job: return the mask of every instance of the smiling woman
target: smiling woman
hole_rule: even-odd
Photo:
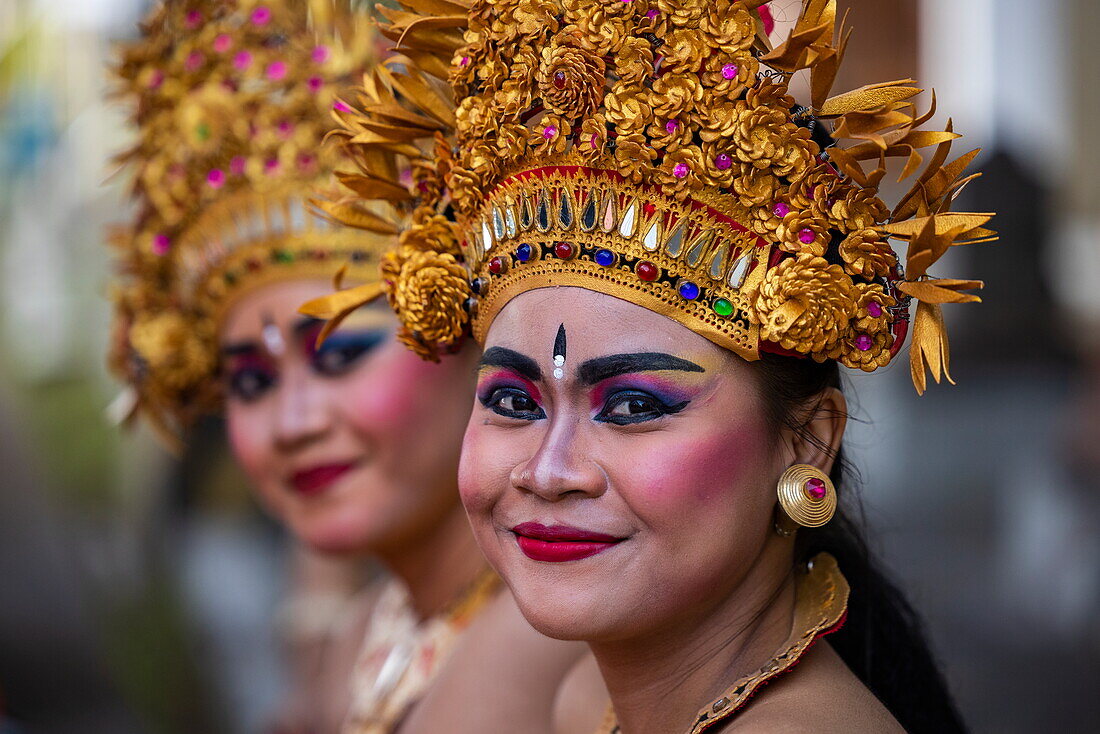
[[[293,599],[308,644],[293,636],[302,679],[294,681],[278,721],[282,731],[360,734],[390,734],[406,719],[431,688],[470,626],[484,615],[497,622],[512,653],[540,660],[523,702],[533,734],[549,731],[558,682],[585,649],[550,640],[526,625],[477,548],[455,487],[460,445],[472,398],[476,346],[454,351],[436,364],[422,361],[397,342],[398,321],[383,305],[353,309],[345,323],[319,344],[323,323],[296,313],[301,302],[328,293],[337,274],[367,291],[380,291],[378,261],[398,229],[367,209],[358,212],[368,232],[346,231],[313,215],[308,204],[317,191],[333,189],[336,168],[351,161],[322,144],[338,94],[370,68],[374,41],[369,18],[348,0],[190,0],[157,5],[143,25],[140,40],[119,46],[118,91],[131,105],[137,143],[121,157],[135,176],[136,217],[116,235],[120,257],[112,363],[131,388],[135,408],[176,444],[198,416],[218,412],[226,417],[231,447],[263,506],[317,559],[330,555],[357,569],[366,561],[379,562],[386,572],[350,599]],[[449,715],[403,731],[487,731],[484,718],[457,725]],[[486,682],[513,669],[483,670]]]
[[[847,36],[834,0],[804,0],[791,34],[773,45],[763,0],[474,0],[468,11],[404,2],[384,32],[399,43],[400,60],[366,87],[356,108],[343,114],[345,146],[362,168],[345,182],[362,197],[397,200],[382,185],[393,177],[376,156],[412,140],[426,144],[402,149],[422,178],[411,222],[383,264],[386,295],[400,318],[403,342],[433,360],[474,338],[485,347],[460,467],[460,490],[480,546],[510,587],[527,620],[546,635],[588,642],[613,701],[604,730],[636,734],[715,731],[950,731],[962,728],[911,609],[870,559],[839,492],[846,411],[837,365],[871,372],[892,362],[913,325],[912,375],[918,390],[947,373],[947,349],[940,304],[974,301],[975,281],[931,278],[927,270],[953,245],[988,240],[987,215],[949,212],[973,152],[949,162],[952,130],[920,130],[932,115],[917,112],[910,82],[889,82],[830,97]],[[892,211],[877,195],[887,158],[907,157],[902,176],[915,184]],[[308,305],[308,312],[340,318],[374,294],[347,291]],[[790,81],[809,76],[809,98],[795,101]],[[909,241],[905,269],[887,240]],[[444,137],[421,120],[447,121]],[[435,30],[462,27],[464,42]]]

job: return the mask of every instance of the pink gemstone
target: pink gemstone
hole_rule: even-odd
[[[352,109],[340,100],[336,100],[333,104],[333,109],[340,112],[348,112]]]
[[[159,70],[155,70],[150,77],[148,84],[149,88],[154,89],[158,88],[163,82],[165,78],[163,72]]]
[[[590,139],[590,144],[593,149],[597,149],[599,146],[599,142],[597,134],[593,133]]]
[[[868,335],[864,334],[857,337],[855,341],[855,346],[861,351],[869,351],[873,345],[872,339]]]
[[[874,318],[878,318],[882,315],[883,311],[881,306],[877,301],[872,301],[867,304],[867,310],[869,315]]]
[[[324,63],[329,57],[329,50],[327,46],[319,45],[313,49],[311,56],[313,62],[320,64]]]
[[[736,64],[727,64],[723,66],[722,71],[723,77],[728,80],[733,80],[738,76],[739,68]]]
[[[461,67],[462,66],[467,66],[469,63],[469,57],[467,56],[463,56],[460,62]]]
[[[678,120],[672,119],[667,121],[665,127],[666,131],[670,134],[674,134],[679,128],[680,124]]]
[[[316,159],[311,155],[307,154],[301,154],[298,161],[300,168],[304,169],[308,169],[312,167]]]
[[[715,162],[717,168],[724,171],[730,169],[732,165],[732,159],[727,153],[721,153],[716,157]]]
[[[646,17],[650,19],[656,18],[659,13],[656,9],[651,9],[646,12]]]
[[[278,124],[277,128],[281,136],[285,137],[289,137],[293,130],[293,125],[288,121],[283,120]]]
[[[202,16],[200,12],[196,10],[192,10],[187,13],[185,17],[185,22],[188,28],[196,28],[202,21]]]
[[[251,16],[252,23],[259,26],[266,25],[271,19],[271,13],[270,9],[262,5],[254,10]]]
[[[800,231],[799,236],[799,240],[804,244],[809,244],[813,243],[816,239],[815,233],[810,228],[805,228]]]
[[[827,493],[826,484],[822,478],[814,477],[807,480],[804,485],[804,491],[812,500],[820,500],[824,499]]]
[[[684,163],[679,163],[674,167],[673,172],[674,176],[678,178],[683,178],[687,176],[690,171],[689,167]]]
[[[251,53],[247,51],[242,51],[235,55],[233,63],[236,69],[243,71],[251,65],[252,57]]]
[[[287,70],[287,66],[285,62],[281,61],[275,61],[268,65],[265,73],[268,78],[275,81],[281,80],[286,76]]]
[[[783,202],[779,202],[774,205],[773,211],[774,215],[778,218],[784,218],[790,213],[790,209],[789,205]]]
[[[154,237],[152,247],[154,254],[161,256],[165,255],[170,251],[171,243],[169,238],[166,234],[160,233]]]
[[[269,159],[265,162],[265,173],[272,174],[278,171],[280,167],[280,163],[278,159],[273,158]]]
[[[200,68],[204,61],[204,55],[196,50],[195,52],[190,53],[185,61],[185,68],[189,71],[194,71]]]
[[[320,90],[323,85],[323,81],[321,77],[314,76],[307,79],[307,85],[308,89],[312,92],[316,92]]]
[[[207,182],[209,186],[216,189],[221,188],[225,181],[225,172],[216,168],[209,171],[207,177]]]
[[[229,50],[232,46],[233,40],[231,36],[227,34],[220,34],[215,39],[212,46],[215,51],[219,53],[223,53]]]
[[[239,176],[244,174],[246,165],[246,159],[242,156],[234,156],[230,162],[230,172],[234,175]]]
[[[542,134],[543,138],[548,140],[554,138],[558,132],[558,128],[554,125],[551,124],[544,127]]]

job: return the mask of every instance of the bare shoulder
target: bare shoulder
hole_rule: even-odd
[[[903,733],[903,729],[885,707],[851,671],[827,642],[822,641],[813,647],[803,658],[795,669],[760,690],[750,705],[723,730],[723,734],[763,732],[774,733],[814,732],[818,734],[846,734],[853,731],[888,734]]]

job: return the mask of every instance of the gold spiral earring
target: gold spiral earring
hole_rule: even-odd
[[[804,527],[819,527],[830,521],[836,511],[837,499],[834,486],[828,475],[812,465],[799,464],[789,467],[780,477],[777,488],[777,492],[780,505],[787,518]],[[776,529],[781,535],[790,536],[794,531],[783,527],[783,523],[777,521]]]

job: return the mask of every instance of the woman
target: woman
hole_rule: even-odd
[[[487,610],[507,621],[511,604],[476,547],[456,492],[455,474],[477,356],[474,345],[431,365],[411,356],[393,337],[396,321],[385,307],[360,308],[338,332],[318,346],[321,322],[296,314],[300,302],[329,291],[333,273],[377,289],[378,254],[394,231],[368,209],[333,208],[354,213],[369,232],[341,231],[307,214],[307,202],[318,187],[329,186],[340,156],[322,145],[338,89],[360,78],[373,55],[368,20],[345,4],[206,0],[162,5],[146,20],[141,40],[121,48],[121,93],[133,103],[138,142],[123,158],[135,173],[136,220],[117,239],[122,258],[114,364],[131,384],[142,412],[173,438],[201,413],[224,410],[232,449],[261,501],[309,551],[344,559],[379,559],[389,572],[346,610],[297,604],[299,626],[326,635],[290,697],[297,714],[282,722],[281,731],[392,732],[426,691],[470,622]],[[508,627],[509,643],[539,659],[547,696],[584,648],[548,641],[523,624]],[[535,720],[531,732],[549,728],[549,718]],[[324,568],[311,582],[329,585]],[[525,699],[541,706],[538,690]]]
[[[845,39],[832,0],[806,0],[791,36],[773,49],[754,0],[508,0],[472,3],[464,40],[449,70],[455,105],[455,129],[424,166],[438,171],[447,189],[424,196],[423,212],[382,267],[407,342],[429,358],[459,348],[468,334],[485,347],[460,470],[460,490],[480,545],[535,628],[553,637],[588,641],[614,704],[604,729],[634,734],[712,731],[950,731],[962,727],[910,608],[873,564],[838,499],[845,414],[838,365],[872,371],[889,363],[905,339],[909,299],[917,299],[912,355],[914,383],[923,391],[926,367],[939,381],[947,356],[939,303],[978,300],[961,292],[981,283],[931,278],[926,271],[951,245],[987,239],[986,216],[948,213],[970,154],[948,163],[951,131],[925,131],[911,99],[920,91],[897,81],[829,97]],[[445,72],[420,29],[456,25],[456,19],[397,16],[395,28],[420,80]],[[912,190],[891,213],[876,194],[887,157],[908,156],[905,176],[921,171]],[[363,175],[348,182],[360,191],[386,175],[361,154]],[[800,107],[787,88],[793,75],[808,70],[810,93]],[[338,316],[371,294],[348,290],[328,312]],[[886,238],[910,241],[905,277]],[[422,223],[450,205],[457,223],[452,229]],[[348,127],[376,126],[369,104]],[[438,111],[437,100],[424,95],[416,103]]]

